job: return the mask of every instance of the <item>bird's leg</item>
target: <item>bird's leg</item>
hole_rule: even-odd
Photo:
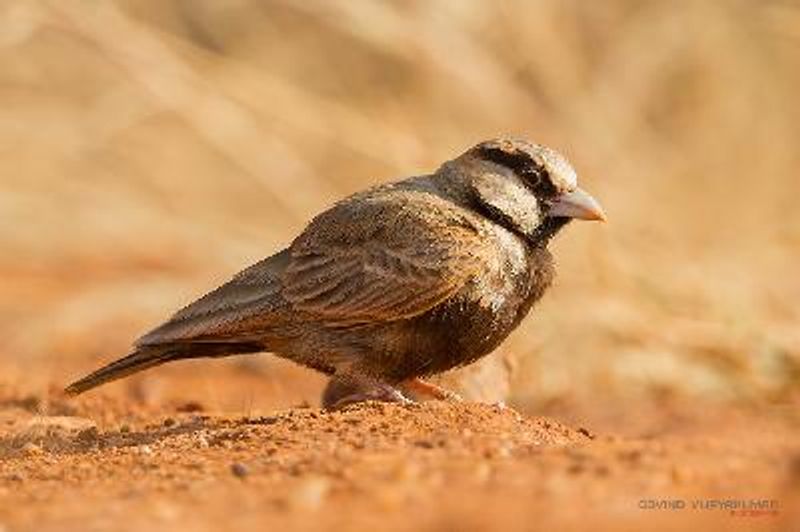
[[[422,380],[417,378],[412,378],[401,382],[399,386],[415,395],[420,396],[428,397],[439,400],[446,400],[460,402],[464,400],[459,395],[453,392],[434,384]]]
[[[392,402],[406,404],[413,402],[403,395],[401,391],[386,383],[362,375],[352,374],[338,374],[332,377],[322,395],[322,408],[335,410],[351,404],[367,401],[373,401]]]

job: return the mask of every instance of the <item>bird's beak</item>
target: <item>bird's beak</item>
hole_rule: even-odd
[[[551,205],[548,216],[555,217],[564,217],[584,220],[607,221],[606,216],[601,206],[591,195],[579,188],[563,194],[556,199]]]

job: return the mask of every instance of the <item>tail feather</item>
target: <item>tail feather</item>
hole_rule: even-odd
[[[263,347],[257,344],[243,343],[235,344],[199,344],[156,346],[146,346],[139,348],[134,352],[99,369],[68,386],[64,391],[70,395],[78,395],[102,385],[174,360],[209,357],[217,357],[262,351]]]
[[[95,371],[87,376],[69,385],[65,390],[69,395],[78,395],[99,386],[164,363],[170,360],[174,353],[170,351],[154,351],[150,348],[136,351]]]

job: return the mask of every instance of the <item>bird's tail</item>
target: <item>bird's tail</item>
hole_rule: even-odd
[[[70,395],[78,395],[99,386],[174,360],[197,358],[226,356],[236,354],[257,352],[263,350],[262,346],[248,343],[234,344],[198,344],[155,346],[144,346],[137,349],[132,353],[101,368],[68,386],[64,391]]]

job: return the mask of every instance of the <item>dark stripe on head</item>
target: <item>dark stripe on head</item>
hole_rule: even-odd
[[[528,151],[516,148],[510,150],[491,145],[489,146],[479,146],[477,152],[478,156],[487,161],[506,167],[522,178],[525,183],[540,197],[550,197],[556,195],[558,191],[552,182],[546,169],[536,161]]]

